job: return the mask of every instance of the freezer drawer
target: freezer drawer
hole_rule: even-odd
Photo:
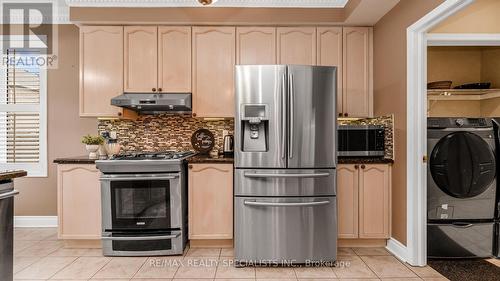
[[[238,196],[331,196],[336,195],[336,169],[279,169],[275,170],[263,169],[235,169],[235,195]]]
[[[280,198],[244,197],[235,197],[235,261],[243,263],[292,263],[301,264],[313,261],[331,262],[336,260],[337,236],[337,208],[336,197]]]
[[[427,240],[428,248],[427,250],[429,258],[460,258],[483,257],[491,257],[493,252],[494,226],[494,222],[489,223],[470,223],[450,224],[435,224],[429,223],[427,227]]]

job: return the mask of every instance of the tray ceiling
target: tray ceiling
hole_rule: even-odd
[[[349,0],[218,0],[217,2],[207,7],[256,7],[279,8],[344,8],[348,1]],[[65,0],[68,6],[73,7],[204,7],[196,0]]]

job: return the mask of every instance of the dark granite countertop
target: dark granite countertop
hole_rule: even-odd
[[[17,170],[13,171],[0,171],[0,181],[10,180],[14,178],[16,178],[23,177],[27,175],[27,172],[23,170]]]
[[[59,164],[94,164],[97,159],[89,159],[88,156],[76,156],[74,157],[57,158],[52,162]]]
[[[394,160],[390,159],[373,157],[338,157],[338,164],[390,164],[394,163]],[[234,163],[234,159],[233,156],[222,156],[224,155],[216,156],[198,154],[187,159],[187,163]],[[59,164],[94,164],[97,159],[90,159],[86,156],[77,156],[73,157],[56,158],[53,162]]]
[[[376,157],[338,157],[338,164],[390,164],[395,163],[393,159],[382,158]]]
[[[217,157],[218,156],[212,156],[208,155],[198,154],[187,159],[188,163],[224,163],[231,164],[235,161],[233,156],[225,156],[221,155]]]

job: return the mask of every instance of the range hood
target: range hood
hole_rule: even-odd
[[[135,111],[141,114],[158,114],[167,113],[176,114],[191,113],[192,109],[192,104],[191,93],[124,93],[121,95],[111,99],[111,105],[122,107]]]

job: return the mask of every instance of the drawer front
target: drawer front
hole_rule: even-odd
[[[432,258],[458,258],[481,257],[491,257],[493,250],[494,224],[493,222],[491,223],[485,223],[469,224],[465,223],[460,225],[446,224],[428,224],[427,230],[428,250],[428,256]]]
[[[271,263],[277,262],[306,263],[310,261],[334,261],[336,257],[337,235],[337,208],[336,197],[285,198],[235,197],[235,259],[240,262]]]
[[[235,195],[240,196],[336,196],[336,169],[312,169],[308,170],[302,169],[279,169],[275,170],[267,169],[235,169]]]

